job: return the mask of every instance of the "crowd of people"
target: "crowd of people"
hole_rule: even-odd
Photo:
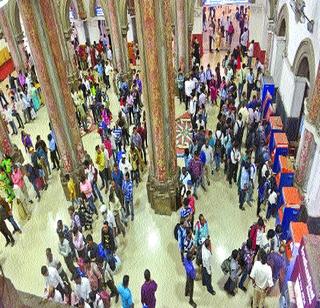
[[[215,29],[218,36],[226,38],[227,50],[221,65],[218,63],[213,71],[209,63],[206,68],[199,62],[195,60],[191,73],[186,75],[179,69],[176,80],[180,103],[185,104],[185,109],[189,113],[192,127],[192,141],[184,154],[184,164],[180,174],[181,200],[180,221],[175,228],[175,234],[187,278],[185,295],[189,297],[189,303],[196,308],[193,298],[193,286],[197,271],[192,263],[194,258],[199,266],[203,284],[211,294],[215,294],[211,282],[211,271],[210,260],[212,253],[208,224],[203,214],[199,214],[199,220],[194,224],[195,202],[198,198],[200,186],[206,192],[219,174],[223,172],[230,187],[235,183],[238,193],[240,210],[245,211],[245,204],[252,208],[254,199],[254,191],[257,190],[257,216],[259,221],[250,228],[247,241],[238,249],[233,250],[231,255],[222,265],[223,271],[229,275],[224,288],[231,295],[235,296],[238,286],[243,292],[247,290],[244,284],[248,276],[253,280],[254,292],[253,307],[262,307],[266,294],[284,272],[285,265],[284,256],[284,248],[280,240],[281,226],[265,231],[265,222],[276,215],[278,197],[275,178],[272,172],[267,132],[267,123],[263,118],[262,104],[260,94],[264,69],[258,57],[253,64],[254,41],[249,42],[248,30],[245,26],[246,12],[237,8],[235,18],[239,23],[240,33],[238,46],[231,50],[231,44],[234,31],[229,30],[234,27],[228,15],[226,19],[224,13],[215,25],[215,11],[210,9],[210,17],[206,23],[206,14],[204,9],[204,31],[209,30],[209,51],[213,51],[212,45]],[[208,110],[212,110],[212,105],[219,109],[215,130],[208,126]],[[261,214],[264,209],[266,213],[264,220]]]
[[[209,63],[205,68],[200,59],[199,41],[195,40],[193,44],[194,65],[191,72],[186,75],[179,69],[176,80],[180,101],[190,116],[192,131],[192,143],[185,149],[184,162],[179,178],[180,188],[179,193],[180,199],[179,222],[173,230],[186,275],[185,295],[193,307],[197,306],[193,299],[194,282],[199,270],[202,284],[211,295],[216,294],[212,284],[212,261],[213,251],[208,224],[204,214],[197,215],[195,206],[200,194],[200,187],[206,192],[214,184],[216,174],[223,174],[230,187],[236,185],[239,198],[239,209],[243,211],[253,205],[255,188],[258,192],[257,209],[258,222],[250,227],[247,238],[240,248],[234,249],[221,266],[223,273],[228,275],[224,288],[227,293],[234,296],[239,288],[246,292],[245,284],[248,277],[253,280],[254,292],[253,307],[262,307],[265,296],[283,274],[284,269],[283,248],[280,238],[281,226],[266,231],[265,221],[276,215],[277,194],[272,170],[264,120],[262,116],[260,93],[263,74],[263,66],[257,57],[253,66],[253,41],[248,45],[247,12],[238,8],[235,15],[240,27],[239,45],[231,51],[234,31],[234,26],[230,17],[223,14],[216,22],[214,10],[210,10],[210,17],[204,21],[204,30],[209,32],[209,50],[213,52],[213,41],[216,41],[216,53],[221,49],[221,40],[225,38],[228,49],[221,63],[217,63],[213,70]],[[122,283],[116,286],[113,276],[118,272],[121,265],[120,257],[117,253],[122,238],[126,236],[128,224],[133,223],[135,216],[134,191],[141,181],[147,165],[147,137],[146,122],[142,99],[142,82],[137,71],[133,70],[132,78],[125,78],[112,68],[112,51],[105,36],[97,43],[81,48],[75,39],[76,60],[80,70],[79,81],[71,91],[79,127],[86,132],[90,132],[90,120],[93,124],[102,140],[95,147],[94,159],[86,152],[79,182],[70,174],[65,175],[70,203],[68,208],[71,224],[67,224],[60,219],[57,223],[57,241],[60,257],[53,255],[51,248],[46,248],[46,264],[40,268],[45,281],[45,299],[80,307],[109,307],[112,297],[117,302],[120,295],[123,308],[133,307],[133,298],[129,285],[129,276],[124,274]],[[24,180],[26,175],[39,202],[42,192],[48,188],[51,172],[60,169],[60,157],[54,132],[50,124],[50,133],[44,140],[39,134],[34,141],[27,131],[27,123],[34,120],[43,101],[31,57],[27,75],[20,71],[17,78],[10,75],[6,94],[0,91],[0,100],[3,110],[2,114],[15,135],[21,129],[21,141],[30,162],[22,164],[5,155],[0,166],[0,230],[6,240],[6,245],[14,245],[15,241],[5,222],[12,224],[14,234],[23,232],[13,217],[12,206],[16,199],[21,221],[31,217],[33,200]],[[143,307],[154,308],[156,304],[155,293],[158,285],[151,277],[150,270],[144,270],[145,281],[141,288],[141,302]],[[108,92],[112,87],[118,95],[120,112],[116,115],[111,112]],[[219,110],[215,129],[208,124],[208,110],[212,105]],[[97,220],[100,215],[104,218],[99,238],[94,240],[92,233]],[[266,207],[266,215],[264,220],[261,213]],[[63,257],[67,271],[60,261]]]

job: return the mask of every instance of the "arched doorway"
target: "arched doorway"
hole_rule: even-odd
[[[289,15],[288,8],[285,3],[281,8],[279,13],[277,17],[277,21],[275,27],[275,33],[272,46],[273,46],[271,61],[270,71],[275,83],[276,87],[280,85],[283,63],[283,59],[286,54],[289,36]]]
[[[309,98],[310,90],[313,86],[315,79],[315,62],[314,51],[312,43],[310,39],[304,39],[300,44],[295,57],[293,65],[293,72],[295,76],[294,100],[292,105],[291,114],[292,117],[297,118],[297,127],[294,135],[296,142],[300,139],[303,129],[304,124],[305,104]]]

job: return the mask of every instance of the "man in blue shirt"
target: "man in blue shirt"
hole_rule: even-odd
[[[189,304],[193,307],[197,307],[197,305],[193,300],[194,281],[196,277],[196,273],[192,260],[192,253],[190,252],[188,252],[186,257],[184,257],[183,262],[184,267],[186,272],[186,281],[185,292],[185,296],[189,296]]]
[[[128,287],[129,283],[129,277],[128,275],[124,275],[122,284],[119,284],[117,287],[118,292],[121,298],[122,308],[132,308],[134,307],[132,295],[131,291]]]
[[[131,179],[130,181],[130,177],[129,173],[126,173],[125,175],[125,179],[122,184],[122,189],[124,197],[124,203],[126,211],[126,217],[128,217],[131,213],[131,218],[132,222],[134,219],[134,215],[133,198],[133,185]]]
[[[118,187],[119,188],[121,189],[122,188],[123,180],[123,174],[119,169],[118,164],[115,163],[113,169],[111,176],[112,176],[112,180],[114,180],[114,181]]]
[[[60,168],[57,152],[56,142],[51,133],[48,136],[48,142],[49,140],[48,147],[50,152],[50,156],[53,166],[52,170],[53,169],[55,169],[59,170]]]

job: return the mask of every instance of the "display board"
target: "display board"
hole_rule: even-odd
[[[237,5],[238,4],[248,4],[252,2],[251,0],[203,0],[203,5],[212,6],[224,5],[231,4],[229,5],[233,4]]]

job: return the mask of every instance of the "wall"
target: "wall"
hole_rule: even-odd
[[[250,7],[250,11],[249,34],[249,39],[252,40],[259,42],[261,50],[266,50],[267,48],[267,36],[268,18],[267,14],[268,10],[268,1],[270,0],[257,0],[256,3],[251,5]]]
[[[320,0],[309,0],[305,1],[306,3],[305,13],[309,19],[313,19],[315,21],[314,30],[311,34],[307,29],[307,23],[297,23],[295,17],[294,13],[290,6],[290,0],[279,0],[278,3],[277,11],[279,15],[279,13],[283,4],[287,3],[289,15],[289,38],[287,52],[289,62],[293,65],[296,53],[302,40],[306,38],[310,38],[312,40],[315,53],[315,60],[316,66],[319,62],[320,56],[319,50],[320,50]]]

